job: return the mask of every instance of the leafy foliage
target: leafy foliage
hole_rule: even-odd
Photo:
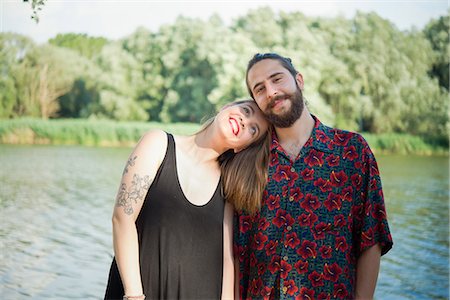
[[[432,67],[430,73],[439,80],[439,84],[447,89],[448,92],[449,88],[449,79],[450,57],[449,23],[450,17],[450,8],[445,15],[436,20],[433,20],[427,24],[424,30],[425,37],[430,41],[432,47],[435,52]]]
[[[47,0],[32,0],[31,3],[32,12],[31,19],[34,19],[37,24],[39,21],[39,17],[38,12],[41,11],[46,1]],[[23,0],[23,2],[28,2],[28,0]]]
[[[353,19],[308,17],[300,13],[275,13],[268,7],[253,10],[226,26],[217,15],[206,21],[182,17],[152,32],[144,28],[137,28],[134,33],[118,41],[72,33],[58,35],[44,45],[37,45],[27,37],[10,33],[0,33],[0,118],[32,117],[51,118],[80,118],[166,122],[199,122],[227,102],[248,97],[244,79],[247,62],[256,52],[277,52],[291,58],[305,80],[305,94],[310,110],[326,123],[346,129],[381,134],[407,133],[421,137],[429,142],[448,145],[449,118],[448,114],[449,70],[449,15],[430,21],[422,30],[399,31],[393,24],[374,13],[357,13]]]
[[[88,58],[91,58],[101,51],[101,50],[108,42],[107,38],[99,37],[90,37],[86,34],[79,34],[69,33],[67,34],[59,34],[55,37],[49,40],[48,42],[53,45],[60,47],[68,48],[74,50],[79,53],[79,54]]]

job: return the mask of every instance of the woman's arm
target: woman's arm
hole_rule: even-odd
[[[143,136],[133,151],[125,167],[117,196],[112,219],[113,227],[113,241],[115,256],[126,296],[138,296],[143,294],[140,271],[139,260],[139,253],[138,236],[135,223],[143,204],[147,192],[155,176],[164,156],[167,143],[167,137],[165,133],[161,131],[152,131]]]
[[[222,300],[227,299],[234,299],[234,267],[233,244],[233,207],[230,203],[226,202],[225,204],[224,219],[224,235],[223,233],[224,241],[224,247],[223,251],[224,251],[223,257],[224,261],[223,266],[223,273],[222,296]]]

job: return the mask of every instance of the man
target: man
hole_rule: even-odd
[[[270,151],[268,183],[263,196],[261,210],[256,215],[238,214],[235,225],[235,252],[239,261],[240,299],[372,299],[380,266],[380,257],[392,248],[392,240],[387,222],[380,177],[376,161],[366,141],[358,134],[328,127],[311,115],[305,105],[302,93],[304,82],[301,74],[296,71],[289,59],[274,53],[255,54],[248,64],[246,79],[248,91],[274,127],[274,131]]]

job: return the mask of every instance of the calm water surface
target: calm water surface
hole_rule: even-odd
[[[0,145],[0,299],[102,299],[112,257],[111,218],[115,195],[124,165],[131,149],[39,146],[12,146]],[[394,241],[394,247],[382,260],[376,295],[376,299],[449,299],[449,167],[448,157],[378,156],[390,225]]]

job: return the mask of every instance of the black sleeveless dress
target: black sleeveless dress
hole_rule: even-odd
[[[147,299],[220,299],[222,287],[223,259],[223,233],[224,199],[221,193],[221,186],[219,182],[214,194],[208,203],[202,206],[197,206],[188,201],[180,187],[176,167],[175,143],[172,135],[168,134],[168,146],[165,157],[151,186],[148,191],[141,211],[136,221],[139,242],[140,268],[144,293]],[[105,299],[122,299],[124,291],[116,263],[115,258],[112,263],[105,295]]]

